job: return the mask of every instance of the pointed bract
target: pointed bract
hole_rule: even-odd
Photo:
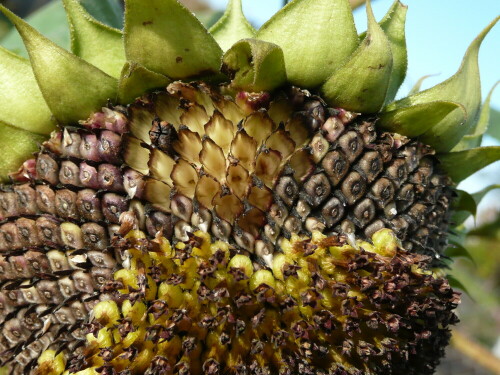
[[[462,109],[462,113],[465,121],[466,112],[464,108],[458,103],[440,101],[436,101],[398,109],[388,112],[383,112],[380,116],[379,123],[382,129],[404,135],[413,138],[419,136],[438,123],[450,113],[458,108]]]
[[[231,79],[231,85],[234,89],[257,92],[264,91],[270,91],[284,84],[287,80],[283,52],[280,47],[274,44],[255,39],[246,39],[238,42],[229,49],[224,55],[223,60],[222,71],[228,75]]]
[[[142,0],[127,0],[125,16],[125,47],[127,60],[137,62],[148,69],[174,79],[186,78],[212,74],[216,74],[219,70],[222,51],[217,43],[195,16],[175,0],[150,0],[147,7]]]
[[[389,40],[391,48],[393,60],[393,67],[385,101],[387,103],[393,101],[399,89],[405,78],[408,64],[405,31],[405,27],[406,15],[408,7],[404,5],[398,0],[396,0],[380,23],[381,27],[384,31]]]
[[[333,71],[341,66],[358,46],[358,39],[350,6],[347,0],[294,0],[280,10],[258,30],[257,38],[279,45],[283,49],[288,80],[292,84],[304,87],[312,88],[320,85],[331,75]]]
[[[67,13],[70,26],[71,40],[71,48],[73,53],[92,64],[111,76],[118,78],[125,62],[125,53],[121,31],[110,27],[102,23],[91,17],[79,2],[78,0],[63,0],[64,5]]]
[[[421,91],[421,87],[424,81],[429,78],[436,75],[431,74],[429,75],[425,75],[418,79],[418,80],[411,89],[408,93],[408,96],[415,94]]]
[[[0,121],[9,123],[20,129],[23,129],[34,133],[47,135],[55,129],[55,125],[51,118],[51,113],[42,95],[38,86],[31,67],[29,61],[1,47],[0,48]]]
[[[255,37],[256,31],[243,14],[241,0],[229,0],[229,3],[224,14],[222,16],[209,30],[223,51],[227,51],[233,44],[242,39],[252,38]]]
[[[328,104],[356,112],[373,113],[378,112],[384,103],[391,76],[393,61],[389,39],[374,18],[369,1],[367,3],[368,27],[367,35],[358,48],[344,65],[337,70],[328,79],[321,89]]]
[[[454,147],[453,151],[459,151],[476,147],[480,147],[483,136],[487,132],[489,125],[491,108],[490,110],[490,103],[493,92],[500,82],[500,81],[497,81],[490,91],[481,108],[479,118],[475,125],[472,128],[469,134],[465,135],[459,143]]]
[[[462,113],[458,110],[452,112],[438,124],[426,132],[421,139],[421,141],[432,146],[439,152],[445,152],[451,150],[460,140],[465,135],[469,132],[476,122],[481,101],[480,79],[479,75],[478,58],[479,48],[484,38],[500,18],[499,16],[487,26],[471,44],[467,50],[461,65],[457,73],[445,81],[438,85],[388,105],[387,110],[391,110],[402,107],[441,100],[458,102],[464,106],[467,112],[466,122],[462,122]]]
[[[117,80],[103,72],[99,69],[58,46],[43,36],[21,19],[1,5],[0,10],[15,25],[22,37],[28,51],[35,76],[43,96],[55,118],[62,124],[72,123],[86,117],[92,112],[101,108],[109,99],[114,100],[116,96]]]
[[[28,131],[16,128],[12,126],[0,122],[0,181],[6,182],[8,179],[8,174],[17,170],[22,164],[26,160],[32,157],[32,153],[36,152],[39,146],[46,138],[44,136],[32,133]]]
[[[161,74],[151,71],[144,67],[136,63],[130,62],[126,62],[123,68],[119,82],[118,93],[119,102],[123,104],[128,104],[145,92],[155,89],[165,87],[172,81],[167,77]]]
[[[455,183],[458,183],[481,169],[494,162],[500,160],[500,146],[490,146],[488,147],[482,147],[466,150],[441,154],[439,155],[439,159],[441,162],[441,168],[445,170]]]

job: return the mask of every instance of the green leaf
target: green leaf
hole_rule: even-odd
[[[255,37],[256,31],[243,14],[241,0],[230,0],[226,10],[222,17],[218,21],[209,31],[221,47],[223,51],[227,51],[233,44],[240,40]]]
[[[481,169],[494,162],[500,160],[500,146],[490,146],[486,147],[482,147],[455,152],[453,152],[437,155],[441,163],[441,167],[452,179],[456,183],[458,183]]]
[[[402,107],[389,112],[384,112],[380,115],[378,123],[382,129],[398,133],[406,136],[412,138],[419,136],[438,123],[451,112],[455,110],[459,107],[462,107],[463,115],[465,118],[465,110],[461,105],[451,102],[438,101],[407,107]]]
[[[219,73],[222,51],[216,42],[195,16],[175,0],[149,0],[148,5],[144,6],[144,0],[126,0],[125,25],[125,47],[127,59],[137,63],[152,71],[169,77],[173,79],[179,79]]]
[[[43,142],[46,138],[45,136],[32,133],[28,131],[20,129],[4,123],[0,123],[0,181],[4,182],[8,181],[8,174],[16,171],[22,164],[25,160],[30,158],[34,152],[38,151],[38,145]]]
[[[68,49],[70,48],[70,39],[66,13],[61,1],[52,1],[38,10],[28,17],[27,16],[26,21],[42,34],[55,43],[63,48]],[[2,39],[2,45],[6,48],[25,58],[29,57],[21,37],[15,28],[12,28],[10,32]]]
[[[499,80],[492,88],[482,106],[478,120],[471,130],[468,135],[464,136],[460,142],[454,147],[453,151],[459,151],[481,146],[482,138],[489,126],[490,116],[490,103],[492,94],[495,89],[500,82]]]
[[[477,207],[485,196],[491,191],[495,189],[500,189],[500,184],[493,184],[471,195],[465,192],[459,191],[458,202],[456,201],[454,209],[457,212],[454,212],[451,221],[457,226],[461,225],[470,215],[469,213],[476,214],[476,211],[473,212],[466,207],[472,207],[472,203],[469,201],[468,203],[462,202],[463,198],[462,193],[467,195],[467,200],[472,199],[474,203],[475,207]]]
[[[71,34],[71,48],[74,54],[89,62],[111,76],[115,77],[119,77],[125,61],[125,53],[121,31],[110,27],[92,18],[80,4],[78,0],[62,0],[67,11]]]
[[[349,58],[358,45],[358,39],[350,6],[348,0],[294,0],[280,10],[258,30],[257,35],[258,39],[277,44],[281,47],[284,53],[287,76],[290,83],[306,88],[312,88],[320,85],[338,68]]]
[[[466,211],[470,213],[475,216],[476,214],[477,208],[477,204],[473,196],[467,192],[462,190],[456,190],[457,195],[457,199],[456,197],[453,204],[453,209],[458,211],[461,210]]]
[[[500,15],[482,31],[476,39],[472,42],[467,51],[458,72],[447,80],[436,86],[395,102],[388,106],[387,110],[393,110],[397,108],[426,103],[434,101],[450,101],[462,104],[465,108],[467,112],[467,117],[464,123],[461,110],[456,110],[452,112],[439,123],[430,129],[421,137],[421,141],[432,146],[439,152],[446,152],[452,149],[460,140],[474,125],[478,116],[481,99],[480,80],[478,62],[478,52],[483,39],[500,18]]]
[[[57,120],[62,124],[66,124],[78,121],[80,119],[87,118],[90,113],[100,108],[110,99],[114,100],[116,96],[117,80],[76,56],[58,46],[43,36],[21,19],[1,5],[0,9],[16,27],[21,35],[28,51],[35,76],[47,104]]]
[[[351,111],[367,113],[376,113],[383,106],[391,77],[393,62],[390,43],[384,32],[375,19],[369,1],[367,3],[368,27],[367,34],[364,40],[345,65],[336,70],[322,87],[324,98],[328,104],[346,109]]]
[[[257,92],[262,91],[270,91],[282,85],[286,82],[286,77],[284,57],[283,52],[280,47],[274,44],[254,39],[246,39],[238,42],[231,47],[226,53],[223,58],[222,71],[228,75],[232,80],[231,85],[234,89]]]
[[[165,88],[172,80],[160,74],[151,71],[135,63],[127,62],[123,68],[121,75],[118,94],[120,103],[124,104],[128,104],[141,95],[148,91],[159,88]]]
[[[42,95],[38,86],[30,64],[28,60],[24,59],[5,49],[0,46],[0,122],[9,123],[20,129],[39,134],[48,134],[55,129],[55,125],[51,117],[52,115]]]
[[[472,195],[465,191],[456,189],[457,197],[453,200],[452,208],[454,212],[453,216],[451,221],[456,225],[462,224],[465,219],[459,222],[455,219],[459,219],[465,215],[466,219],[471,213],[475,218],[477,210],[477,204]]]
[[[114,28],[121,29],[123,26],[123,9],[121,5],[119,0],[81,0],[81,3],[90,14],[99,21],[110,26]]]
[[[428,78],[433,76],[435,75],[424,75],[426,76],[422,76],[415,84],[409,92],[408,95],[409,96],[417,93],[420,92],[421,87],[424,81]]]
[[[465,258],[469,260],[474,264],[475,264],[475,262],[473,258],[467,249],[463,246],[457,243],[456,243],[451,242],[449,247],[445,250],[444,254],[449,257],[452,258],[456,258],[461,257]]]
[[[447,278],[451,287],[455,289],[460,289],[470,297],[472,298],[471,295],[463,283],[454,277],[450,275],[447,275]]]
[[[407,52],[405,34],[405,22],[406,20],[407,6],[402,4],[399,0],[396,0],[391,7],[380,23],[381,28],[382,28],[389,40],[391,48],[393,60],[393,65],[385,102],[393,101],[399,89],[405,78],[407,69]]]

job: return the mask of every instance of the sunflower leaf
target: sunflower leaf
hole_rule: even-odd
[[[480,46],[484,38],[500,18],[499,16],[485,28],[471,44],[466,52],[461,65],[457,73],[445,81],[436,86],[390,104],[386,109],[389,111],[402,107],[442,100],[456,102],[462,104],[465,108],[467,112],[467,117],[464,123],[462,114],[460,110],[453,111],[440,122],[430,129],[422,136],[421,141],[432,146],[439,152],[446,152],[450,150],[460,141],[463,136],[467,134],[474,125],[478,116],[481,99],[480,83],[478,61],[478,54]]]
[[[274,44],[255,39],[246,39],[238,42],[231,47],[226,53],[223,58],[222,71],[232,78],[231,86],[235,89],[258,92],[261,91],[271,91],[285,83],[286,79],[285,65],[283,53],[280,47]]]
[[[385,103],[393,101],[399,89],[405,78],[408,64],[405,31],[405,25],[407,9],[407,6],[402,4],[399,0],[396,0],[380,23],[380,25],[390,42],[393,59],[393,65],[389,85],[386,96]]]
[[[470,293],[462,282],[457,279],[454,276],[448,275],[447,274],[447,278],[451,287],[455,289],[460,289],[472,299],[473,299]]]
[[[119,77],[125,61],[125,53],[122,38],[122,31],[112,28],[92,18],[80,4],[78,0],[63,0],[64,5],[67,12],[71,35],[71,48],[74,54],[94,65],[106,73],[114,77]]]
[[[221,47],[223,51],[227,51],[233,44],[240,40],[255,37],[256,31],[243,14],[241,0],[230,0],[225,12],[215,25],[211,27],[209,31]]]
[[[277,44],[283,49],[288,79],[290,83],[303,87],[312,88],[320,85],[338,68],[349,58],[358,45],[358,40],[351,9],[347,0],[294,0],[285,6],[260,28],[257,33],[257,38],[269,42]]]
[[[490,146],[486,147],[482,147],[455,152],[445,153],[438,156],[441,163],[441,167],[452,179],[456,183],[458,183],[481,169],[494,162],[500,160],[500,146]]]
[[[485,196],[491,191],[496,189],[500,189],[500,184],[493,184],[475,193],[471,194],[464,192],[459,191],[458,202],[454,204],[457,205],[454,213],[451,220],[456,226],[462,225],[469,216],[471,212],[474,216],[476,211],[472,212],[465,206],[472,207],[470,200],[468,203],[459,203],[464,200],[462,195],[462,193],[467,195],[470,197],[465,197],[465,200],[469,200],[471,198],[474,202],[475,206],[477,207]]]
[[[449,247],[445,250],[444,254],[449,257],[454,258],[462,257],[465,258],[469,260],[474,264],[475,264],[475,262],[469,251],[463,246],[457,243],[451,242]]]
[[[477,204],[473,196],[467,192],[462,190],[456,190],[457,196],[453,203],[453,210],[456,212],[462,212],[462,211],[466,212],[468,217],[468,213],[472,214],[475,217],[477,210]],[[456,221],[451,220],[457,225]]]
[[[5,123],[0,123],[0,181],[4,182],[8,181],[8,177],[9,173],[15,172],[22,164],[25,160],[30,158],[34,152],[38,150],[39,144],[43,142],[46,138],[45,136],[37,134],[11,126]]]
[[[369,1],[367,3],[368,27],[367,34],[358,49],[353,53],[348,62],[334,72],[322,87],[324,97],[328,104],[356,112],[375,113],[383,106],[391,77],[393,61],[389,39],[375,19]]]
[[[402,107],[388,112],[384,112],[380,115],[379,122],[381,128],[389,131],[396,132],[411,138],[419,136],[438,123],[451,112],[458,108],[462,109],[463,116],[465,117],[465,109],[457,103],[441,101],[436,101],[408,107]]]
[[[148,0],[148,6],[144,6],[143,0],[126,0],[125,31],[124,37],[127,60],[135,62],[154,72],[167,76],[173,79],[192,78],[219,72],[222,51],[217,43],[195,16],[175,0]]]
[[[99,69],[53,43],[35,30],[28,24],[4,7],[0,5],[0,10],[15,25],[22,37],[28,51],[34,73],[43,96],[55,118],[62,124],[66,124],[78,121],[80,119],[88,117],[89,113],[100,108],[109,99],[115,100],[117,87],[117,80],[103,72]]]
[[[151,90],[159,88],[166,87],[172,80],[160,74],[153,72],[138,64],[127,62],[123,68],[121,75],[118,94],[120,103],[124,104],[128,104],[145,92]]]
[[[500,81],[497,81],[490,91],[482,106],[477,123],[472,128],[468,135],[464,136],[460,142],[454,147],[453,151],[457,151],[464,150],[480,146],[482,141],[483,136],[487,130],[489,126],[490,118],[490,103],[493,92],[497,86],[500,82]]]
[[[29,61],[1,47],[0,48],[0,121],[12,124],[16,127],[33,133],[49,135],[51,131],[55,129],[55,124],[52,120],[50,111],[41,93],[30,65]]]

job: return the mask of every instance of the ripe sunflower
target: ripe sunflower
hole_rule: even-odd
[[[447,246],[457,182],[500,157],[499,148],[479,146],[484,129],[478,120],[481,99],[477,56],[480,44],[498,17],[472,42],[457,73],[437,86],[393,101],[406,73],[405,7],[397,0],[378,24],[367,2],[368,31],[358,36],[347,0],[293,0],[256,31],[243,16],[240,0],[232,0],[222,18],[208,31],[176,0],[126,0],[124,32],[108,27],[89,16],[77,0],[63,0],[71,27],[72,53],[58,47],[4,7],[0,9],[17,27],[29,53],[29,62],[0,48],[7,87],[18,89],[23,100],[0,106],[2,141],[16,144],[17,154],[5,157],[1,172],[12,179],[0,191],[0,311],[2,362],[11,364],[11,373],[65,374],[297,374],[432,374],[449,339],[448,326],[457,322],[453,310],[460,300],[444,276],[442,257]]]

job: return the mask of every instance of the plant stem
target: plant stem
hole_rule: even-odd
[[[496,375],[500,375],[500,360],[496,357],[488,350],[476,342],[470,339],[462,333],[455,329],[452,333],[452,337],[451,342],[454,347],[463,354],[467,356],[486,369],[489,369],[492,373]]]

